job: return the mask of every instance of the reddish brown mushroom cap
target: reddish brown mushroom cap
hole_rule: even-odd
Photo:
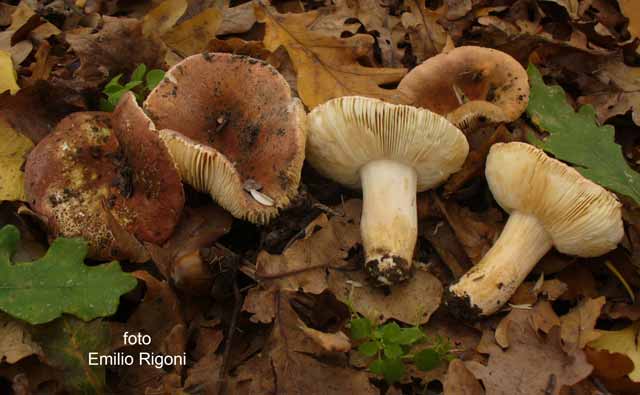
[[[408,98],[409,104],[428,109],[442,115],[447,115],[450,120],[458,125],[468,121],[472,118],[485,117],[494,122],[504,122],[516,120],[527,107],[529,95],[528,77],[526,71],[516,60],[506,53],[494,49],[472,46],[463,46],[454,49],[447,53],[440,54],[428,59],[405,76],[397,88]]]
[[[200,191],[209,192],[216,201],[235,216],[262,224],[276,215],[279,208],[285,207],[297,192],[305,149],[305,114],[299,100],[292,98],[290,88],[282,76],[271,66],[261,61],[247,57],[227,54],[208,53],[188,57],[168,71],[164,79],[147,98],[144,107],[159,129],[171,130],[176,132],[162,132],[161,136],[169,148],[184,180]]]
[[[169,237],[179,218],[184,202],[184,196],[179,175],[166,148],[155,132],[151,123],[137,104],[132,94],[127,94],[121,101],[113,114],[94,112],[74,113],[63,119],[50,134],[37,145],[28,157],[25,168],[25,189],[32,208],[47,220],[52,236],[82,236],[89,242],[90,257],[98,259],[132,259],[132,240],[123,240],[122,228],[140,240],[161,243]]]

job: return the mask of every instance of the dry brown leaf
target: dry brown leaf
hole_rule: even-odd
[[[636,322],[631,325],[621,330],[613,331],[597,331],[600,335],[597,339],[589,343],[587,346],[594,350],[621,354],[629,358],[633,363],[633,369],[627,376],[636,383],[640,383],[640,350],[638,346],[638,333],[640,329],[640,322]]]
[[[445,29],[437,22],[439,18],[443,17],[446,10],[444,6],[434,11],[426,7],[426,2],[415,0],[405,0],[405,6],[410,10],[401,15],[401,21],[409,36],[412,50],[418,64],[431,57],[436,55],[441,52],[451,40]]]
[[[348,368],[346,355],[341,353],[328,353],[306,335],[299,327],[299,316],[291,306],[291,301],[295,294],[291,292],[279,291],[275,294],[276,304],[276,317],[271,333],[264,350],[238,368],[228,390],[229,394],[258,395],[273,393],[281,395],[332,395],[372,394],[377,391],[369,382],[366,372]]]
[[[449,363],[446,378],[444,384],[444,395],[484,395],[484,391],[478,381],[469,370],[465,367],[464,362],[459,359],[455,359]]]
[[[587,344],[595,340],[600,336],[599,332],[595,329],[596,322],[606,301],[605,297],[603,296],[594,299],[586,299],[581,302],[567,314],[561,317],[561,338],[567,347],[576,347],[580,349],[584,348]]]
[[[381,323],[393,319],[412,325],[417,325],[426,323],[434,311],[440,306],[443,288],[439,280],[429,273],[421,270],[416,270],[412,278],[393,287],[388,295],[382,288],[372,287],[368,282],[366,275],[360,270],[356,271],[332,270],[329,276],[329,289],[344,303],[350,303],[354,310],[375,322]]]
[[[237,6],[224,9],[222,22],[217,32],[218,35],[238,34],[247,32],[253,27],[256,22],[255,7],[256,0],[253,0]]]
[[[265,60],[268,58],[271,53],[265,49],[263,43],[260,41],[247,41],[234,37],[233,37],[225,40],[217,39],[210,40],[207,46],[206,50],[210,52],[221,52],[247,56],[258,59]]]
[[[24,358],[34,354],[39,355],[43,354],[41,347],[35,342],[32,339],[27,326],[24,322],[14,319],[7,315],[0,313],[0,363],[5,362],[9,364],[13,364]]]
[[[510,321],[508,331],[509,347],[504,351],[498,344],[486,342],[479,351],[490,355],[487,366],[475,361],[465,362],[466,366],[474,375],[483,382],[487,395],[522,395],[541,394],[558,395],[561,388],[566,385],[573,385],[587,377],[592,372],[592,366],[588,364],[584,353],[580,349],[570,355],[566,354],[562,347],[559,328],[555,326],[547,336],[536,333],[530,322],[531,312],[524,310],[513,310],[508,316]]]
[[[27,154],[34,145],[28,138],[14,130],[7,122],[0,118],[0,141],[2,141],[2,145],[0,145],[0,202],[7,200],[12,201],[20,200],[25,201],[24,190],[24,174],[22,170]]]
[[[171,29],[178,21],[187,9],[188,4],[186,0],[165,0],[147,13],[142,20],[142,31],[144,36],[148,36],[153,33],[158,35],[162,35]]]
[[[344,39],[331,37],[309,30],[310,26],[318,16],[318,11],[295,14],[279,14],[271,7],[261,4],[256,7],[256,13],[259,21],[266,24],[265,47],[272,52],[282,45],[286,48],[297,72],[297,88],[303,102],[311,108],[333,98],[350,95],[358,95],[378,98],[396,103],[402,99],[395,90],[383,89],[380,85],[398,82],[406,73],[406,69],[373,68],[360,65],[356,60],[368,54],[372,47],[374,40],[371,36],[360,34]]]
[[[104,16],[102,28],[95,33],[88,34],[84,31],[66,33],[66,38],[73,50],[80,60],[80,66],[74,74],[74,81],[89,87],[96,87],[117,74],[122,73],[129,74],[138,64],[145,64],[148,69],[162,68],[165,51],[164,45],[156,37],[144,37],[142,33],[142,22],[136,19],[121,17],[117,18]]]
[[[344,353],[350,351],[352,346],[349,337],[340,331],[333,333],[327,333],[309,327],[301,322],[300,324],[300,328],[303,332],[306,335],[323,349],[328,352],[340,352]]]
[[[553,301],[557,299],[567,291],[568,287],[565,283],[557,279],[551,279],[543,282],[541,286],[536,287],[537,282],[525,282],[520,285],[512,297],[510,298],[509,303],[515,305],[523,305],[527,304],[531,305],[535,304],[540,295],[545,296],[547,300]]]
[[[628,29],[632,36],[636,37],[636,38],[640,37],[640,6],[637,1],[633,0],[618,0],[619,5],[623,14],[629,19],[629,24]]]
[[[162,36],[162,38],[167,45],[182,56],[185,57],[201,52],[206,48],[210,40],[215,38],[216,33],[222,22],[222,13],[217,7],[211,7],[190,19],[179,24]]]
[[[578,101],[581,104],[590,104],[595,108],[598,121],[602,123],[615,116],[619,115],[623,115],[630,111],[632,112],[632,118],[635,124],[640,126],[640,91],[630,92],[606,93],[580,97]]]

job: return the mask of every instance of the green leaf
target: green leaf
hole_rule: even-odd
[[[532,120],[540,129],[549,133],[549,137],[541,141],[530,135],[529,140],[535,145],[552,154],[558,159],[573,164],[581,174],[604,187],[633,199],[636,203],[640,204],[640,175],[630,167],[623,156],[621,148],[614,140],[615,129],[609,125],[601,126],[597,124],[595,111],[591,105],[583,106],[576,113],[567,102],[563,89],[558,86],[546,86],[540,73],[534,65],[530,64],[528,70],[531,87],[531,93],[527,111]]]
[[[103,92],[107,95],[109,95],[117,92],[125,88],[125,87],[117,83],[115,84],[109,85],[104,87]]]
[[[396,340],[401,333],[401,329],[399,325],[395,322],[391,322],[382,326],[381,329],[382,338],[385,344],[390,344],[397,343]]]
[[[161,81],[164,77],[165,73],[163,70],[155,69],[153,69],[148,72],[146,76],[146,85],[148,90],[153,90]]]
[[[89,363],[89,353],[97,353],[101,355],[108,355],[110,348],[110,326],[99,319],[86,323],[70,316],[65,316],[50,323],[35,327],[33,331],[33,337],[41,346],[46,356],[47,363],[62,370],[65,378],[64,385],[69,392],[75,394],[105,394],[105,367]]]
[[[120,82],[119,82],[123,75],[122,74],[118,74],[108,82],[105,86],[104,91],[109,90],[107,89],[112,89],[113,86],[117,86],[121,87],[121,86]]]
[[[418,327],[412,327],[410,328],[402,328],[400,332],[395,339],[395,343],[402,345],[410,345],[415,343],[425,338],[424,332]]]
[[[359,340],[368,338],[371,336],[372,326],[371,322],[369,319],[362,317],[363,318],[358,318],[351,320],[350,324],[351,338],[355,340]]]
[[[108,100],[104,98],[100,98],[99,107],[100,107],[100,111],[108,112],[112,112],[115,108],[115,105],[111,104]]]
[[[369,369],[372,373],[379,375],[383,375],[384,369],[384,363],[382,359],[378,359],[376,360],[370,364]]]
[[[401,346],[397,344],[388,344],[390,345],[385,345],[384,350],[384,356],[390,359],[395,359],[401,357],[404,353],[404,352]]]
[[[136,68],[131,75],[130,81],[133,82],[135,81],[142,82],[147,69],[146,65],[144,64],[140,64],[140,65],[136,67]]]
[[[387,382],[387,383],[392,384],[398,381],[403,377],[405,371],[405,367],[400,359],[382,359],[382,366],[383,376]]]
[[[441,356],[436,350],[430,349],[425,349],[417,353],[414,357],[414,363],[420,370],[425,371],[432,370],[440,364],[441,360]]]
[[[33,324],[39,324],[51,321],[66,313],[72,314],[84,320],[88,320],[113,314],[117,309],[121,295],[133,289],[137,283],[136,279],[130,275],[122,272],[119,264],[115,261],[105,264],[90,267],[83,264],[87,251],[87,244],[82,238],[57,238],[51,245],[46,255],[36,261],[12,264],[10,258],[16,250],[20,231],[14,226],[8,225],[0,229],[0,309],[15,317]]]
[[[372,341],[371,342],[367,342],[362,344],[358,347],[358,352],[367,357],[371,357],[375,355],[376,355],[380,348],[380,346],[378,342]]]
[[[142,84],[142,81],[134,80],[133,80],[124,85],[124,89],[126,89],[126,91],[132,90],[134,88]]]

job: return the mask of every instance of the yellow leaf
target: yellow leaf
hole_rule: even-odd
[[[338,38],[310,30],[310,27],[319,16],[317,11],[302,13],[279,14],[271,7],[258,3],[256,10],[257,20],[267,25],[264,41],[265,47],[273,53],[279,46],[284,46],[291,59],[297,74],[297,88],[301,98],[308,107],[313,107],[333,98],[350,95],[358,95],[378,98],[393,102],[401,101],[400,95],[396,90],[384,89],[379,85],[397,82],[407,73],[405,68],[373,68],[360,65],[356,60],[370,53],[374,40],[372,36],[360,34],[347,38]]]
[[[640,37],[640,2],[637,0],[619,0],[619,4],[621,8],[622,12],[629,20],[629,24],[628,29],[632,36],[636,37]]]
[[[18,85],[16,80],[17,76],[13,66],[11,55],[7,52],[0,50],[0,93],[4,92],[9,90],[12,95],[16,93],[20,88]]]
[[[12,128],[2,119],[0,119],[0,141],[3,141],[0,145],[0,202],[6,200],[25,200],[24,191],[24,175],[21,169],[27,153],[33,146],[31,140],[16,131]]]
[[[186,56],[192,55],[201,52],[206,48],[209,41],[215,38],[215,35],[222,21],[223,13],[218,9],[213,7],[207,9],[199,14],[173,28],[162,37],[166,44],[181,55]]]
[[[630,326],[622,330],[616,331],[599,331],[600,337],[596,340],[589,343],[588,346],[596,350],[603,350],[612,353],[617,353],[625,355],[634,363],[634,369],[628,375],[631,380],[635,382],[640,382],[640,347],[638,339],[640,328],[640,321],[634,323]]]
[[[187,8],[188,4],[186,0],[165,0],[146,14],[143,19],[142,29],[144,37],[154,33],[161,35],[165,33],[171,29],[185,12]]]

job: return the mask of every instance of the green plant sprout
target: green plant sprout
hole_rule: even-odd
[[[120,81],[124,74],[119,74],[106,84],[102,92],[104,96],[100,100],[100,110],[109,112],[113,111],[120,99],[126,92],[131,91],[135,96],[139,104],[144,100],[151,90],[155,88],[163,78],[165,73],[163,70],[155,69],[147,71],[146,64],[139,64],[132,73],[129,81],[123,86]]]
[[[379,326],[375,324],[369,319],[353,311],[350,323],[351,338],[360,343],[356,350],[362,355],[374,359],[368,367],[371,372],[382,376],[388,384],[392,384],[400,380],[404,374],[406,362],[413,362],[417,368],[423,371],[431,370],[439,366],[441,362],[453,360],[454,356],[450,353],[451,345],[445,338],[438,335],[430,339],[419,326],[404,328],[400,327],[396,322],[389,322]],[[412,354],[412,346],[428,342],[430,346]]]

